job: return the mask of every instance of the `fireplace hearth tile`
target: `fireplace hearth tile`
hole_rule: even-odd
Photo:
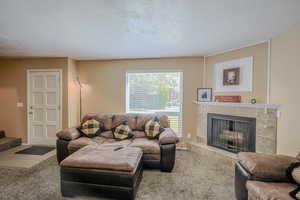
[[[260,153],[264,153],[275,154],[276,152],[276,141],[272,139],[260,136],[257,136],[256,139],[256,152]]]
[[[256,135],[259,136],[260,136],[271,139],[271,140],[275,140],[273,139],[276,138],[277,134],[276,135],[277,130],[276,127],[266,127],[268,128],[261,127],[257,127],[256,130]]]

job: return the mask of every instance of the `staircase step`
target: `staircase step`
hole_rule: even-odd
[[[5,138],[0,138],[0,152],[3,151],[7,150],[14,147],[22,145],[21,144],[21,138],[3,137]]]
[[[5,136],[5,132],[2,130],[0,130],[0,138],[4,138]]]

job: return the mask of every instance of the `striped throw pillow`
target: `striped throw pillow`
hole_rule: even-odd
[[[159,119],[156,117],[152,120],[148,120],[150,121],[146,122],[145,127],[145,132],[147,137],[151,139],[158,138],[159,135],[164,131],[164,127],[159,123]]]
[[[97,136],[99,136],[102,130],[104,130],[104,126],[103,123],[100,122],[95,119],[90,119],[82,123],[79,129],[82,134],[90,138]]]
[[[132,131],[127,121],[122,122],[121,124],[114,128],[112,130],[114,138],[118,140],[122,140],[132,138],[134,136]]]

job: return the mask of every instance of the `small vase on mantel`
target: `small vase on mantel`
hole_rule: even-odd
[[[253,98],[250,100],[251,104],[256,104],[257,102],[255,98]]]

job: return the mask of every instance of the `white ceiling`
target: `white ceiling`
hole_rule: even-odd
[[[295,0],[0,0],[0,56],[14,56],[71,57],[79,59],[99,59],[157,57],[188,56],[199,56],[241,47],[265,41],[296,24],[300,23],[300,0]]]

